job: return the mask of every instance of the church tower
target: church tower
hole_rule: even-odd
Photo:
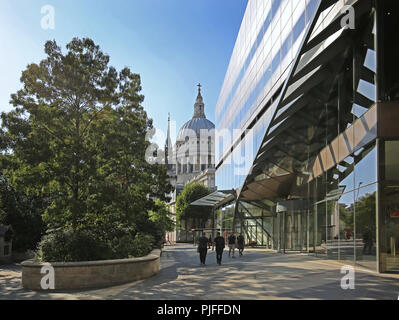
[[[194,107],[194,112],[193,119],[198,118],[206,118],[206,116],[204,110],[204,105],[203,98],[201,94],[201,84],[198,84],[198,93]]]
[[[170,170],[172,169],[173,161],[173,147],[170,135],[170,112],[168,115],[168,125],[167,138],[165,144],[165,163],[169,171]]]

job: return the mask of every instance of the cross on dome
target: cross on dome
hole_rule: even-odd
[[[201,93],[201,89],[202,85],[200,83],[197,85],[198,89],[198,94],[194,107],[194,114],[193,118],[206,118],[204,110],[204,106],[203,99]]]

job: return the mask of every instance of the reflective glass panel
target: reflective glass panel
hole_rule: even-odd
[[[385,141],[385,151],[383,157],[384,159],[383,168],[382,168],[385,173],[381,194],[380,222],[381,226],[380,231],[380,270],[383,272],[399,272],[399,156],[399,141]]]
[[[356,161],[355,168],[355,179],[357,188],[366,186],[373,183],[377,182],[377,150],[374,144],[366,148],[362,148],[355,156]]]
[[[376,184],[359,189],[355,191],[355,209],[356,251],[356,263],[361,266],[374,271],[377,271],[377,262],[376,258],[377,254],[376,247],[376,214],[377,206],[376,202],[377,196],[377,184]]]
[[[338,259],[343,261],[349,264],[353,264],[354,258],[354,192],[350,192],[342,195],[339,200],[339,250],[339,254]]]

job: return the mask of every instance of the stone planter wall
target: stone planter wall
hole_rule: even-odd
[[[157,250],[152,251],[148,256],[137,258],[117,260],[95,261],[88,262],[54,263],[41,263],[29,260],[22,263],[22,286],[27,289],[34,290],[42,290],[41,285],[41,280],[47,274],[41,274],[42,267],[51,265],[54,269],[54,274],[55,290],[69,290],[99,288],[132,282],[153,276],[159,272],[161,250]]]

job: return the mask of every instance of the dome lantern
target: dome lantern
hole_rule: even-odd
[[[196,137],[199,138],[201,134],[201,130],[207,130],[211,136],[212,132],[215,128],[215,126],[212,122],[207,119],[204,111],[204,107],[203,98],[201,94],[201,84],[198,84],[198,93],[194,107],[194,114],[191,120],[184,124],[180,130],[177,137],[177,142],[185,142],[187,137],[191,138],[195,132]]]
[[[201,84],[198,84],[198,93],[195,104],[194,105],[194,112],[193,119],[196,118],[206,118],[206,116],[204,110],[204,104],[203,99],[201,93]]]

